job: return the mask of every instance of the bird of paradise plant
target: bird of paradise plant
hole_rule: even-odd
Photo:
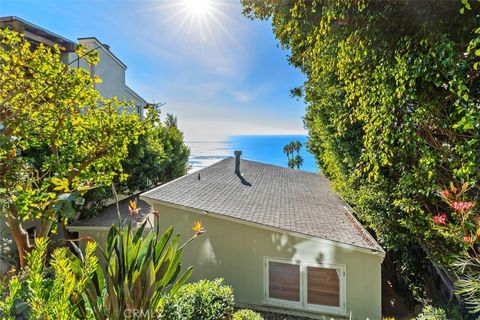
[[[108,234],[106,249],[101,251],[106,266],[99,269],[86,291],[86,297],[96,319],[123,319],[130,314],[133,309],[142,312],[142,319],[151,319],[155,317],[155,312],[158,308],[161,298],[168,294],[174,294],[191,275],[193,267],[188,268],[181,273],[181,261],[184,247],[205,231],[200,222],[194,223],[194,233],[184,244],[180,244],[180,234],[173,236],[173,227],[168,228],[162,235],[157,221],[153,230],[146,232],[147,219],[135,232],[131,223],[124,227],[112,225]]]

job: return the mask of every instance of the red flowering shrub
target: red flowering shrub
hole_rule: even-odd
[[[468,185],[464,184],[460,190],[451,183],[450,188],[441,191],[440,195],[452,210],[448,214],[444,213],[439,213],[438,215],[432,216],[432,221],[441,233],[457,242],[463,243],[465,249],[465,253],[478,257],[479,250],[478,245],[480,241],[480,217],[476,210],[476,202],[467,200]]]
[[[438,225],[442,225],[446,224],[446,218],[447,220],[446,214],[440,214],[438,215],[433,217],[433,219],[434,223]]]
[[[451,210],[448,214],[444,213],[440,213],[432,217],[432,221],[436,230],[446,237],[455,241],[463,246],[464,251],[455,255],[450,269],[456,277],[456,293],[462,295],[471,312],[475,313],[480,312],[480,216],[477,209],[477,203],[466,198],[473,196],[468,194],[469,188],[465,183],[460,190],[451,184],[449,189],[446,189],[440,192],[441,196]]]

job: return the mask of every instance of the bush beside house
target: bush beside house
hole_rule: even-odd
[[[237,311],[236,311],[233,316],[233,320],[263,320],[263,317],[258,313],[251,310],[245,309],[241,309]]]
[[[234,297],[232,288],[224,284],[223,279],[217,279],[214,281],[202,280],[196,283],[187,284],[180,288],[177,294],[172,296],[167,296],[161,304],[159,317],[166,320],[187,319],[203,319],[207,320],[226,319],[232,319],[232,315],[234,310]]]

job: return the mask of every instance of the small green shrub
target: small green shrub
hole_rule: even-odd
[[[434,307],[428,304],[423,307],[422,312],[414,319],[419,320],[460,320],[465,319],[465,315],[461,309],[457,306],[450,306]]]
[[[206,320],[211,320],[232,319],[232,315],[234,306],[234,298],[232,288],[224,284],[223,279],[217,279],[214,281],[204,280],[194,283],[184,285],[179,289],[175,295],[166,296],[163,300],[159,312],[159,318],[166,320],[174,320],[178,319],[189,320],[199,319]]]
[[[422,311],[416,318],[416,320],[448,320],[446,312],[443,308],[435,307],[434,307],[430,305],[427,305],[423,307]]]
[[[82,313],[83,307],[82,295],[98,267],[98,259],[95,254],[97,246],[92,242],[87,243],[85,251],[81,253],[82,259],[74,255],[64,247],[56,248],[51,255],[51,259],[47,262],[47,253],[48,239],[37,237],[35,241],[35,246],[32,252],[27,254],[28,268],[11,277],[6,284],[0,282],[0,319],[4,320],[9,319],[59,320],[82,319],[92,319],[90,312]]]
[[[264,318],[258,313],[251,310],[246,309],[242,309],[237,311],[236,311],[233,316],[233,320],[264,320]]]

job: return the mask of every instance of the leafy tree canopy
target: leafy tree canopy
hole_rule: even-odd
[[[137,143],[130,143],[128,147],[128,157],[122,161],[123,173],[127,175],[126,180],[115,179],[115,186],[117,191],[124,194],[130,194],[147,190],[162,183],[167,182],[186,174],[188,169],[188,160],[190,152],[189,148],[184,144],[183,134],[177,126],[177,118],[168,113],[165,121],[161,121],[160,114],[159,105],[148,105],[143,127],[144,131],[139,137]],[[111,187],[106,187],[98,188],[88,191],[85,196],[86,202],[77,208],[80,213],[80,217],[84,218],[98,214],[106,204],[106,201],[112,198]]]
[[[436,1],[426,5],[424,1],[408,0],[296,0],[289,1],[267,0],[242,0],[245,14],[252,18],[271,19],[274,34],[282,46],[290,50],[289,62],[307,76],[306,83],[291,91],[294,95],[302,96],[307,104],[305,122],[309,132],[308,147],[315,155],[322,172],[334,181],[335,187],[355,208],[360,219],[375,232],[385,248],[406,253],[409,260],[414,249],[428,249],[440,262],[448,263],[448,252],[457,252],[464,248],[451,242],[432,228],[432,217],[447,209],[437,196],[439,189],[452,181],[458,188],[467,182],[471,199],[478,199],[480,187],[480,102],[478,61],[480,54],[479,21],[480,5],[479,1],[457,0]]]
[[[46,237],[59,218],[66,219],[73,215],[72,202],[81,203],[81,194],[92,187],[110,183],[116,175],[122,175],[122,162],[128,154],[128,147],[144,131],[138,115],[126,113],[130,104],[113,99],[103,99],[93,86],[99,80],[84,69],[72,67],[61,62],[61,50],[57,47],[48,47],[41,44],[34,47],[20,34],[7,29],[0,32],[0,211],[5,215],[13,237],[17,245],[22,266],[25,265],[25,253],[31,250],[28,236],[22,226],[23,221],[38,219],[43,223],[37,236]],[[98,53],[85,51],[81,45],[77,50],[77,55],[91,64],[98,62]]]

